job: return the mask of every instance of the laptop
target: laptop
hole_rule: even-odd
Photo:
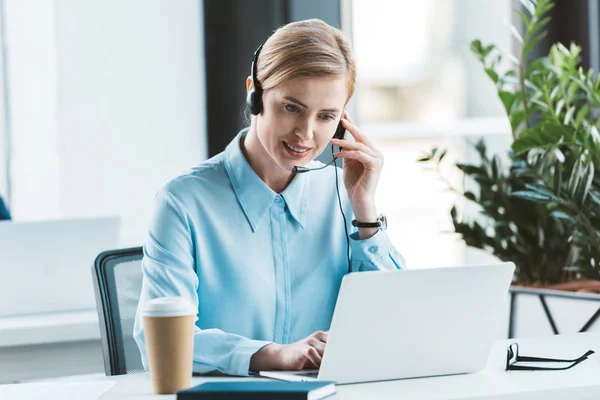
[[[506,314],[509,287],[516,267],[512,262],[489,265],[481,265],[414,270],[382,271],[351,273],[343,278],[331,324],[326,348],[319,371],[260,371],[259,375],[270,378],[297,381],[324,380],[340,384],[469,373],[485,368],[493,340],[497,340],[497,333]]]
[[[65,219],[23,222],[13,221],[0,221],[0,317],[61,311],[90,310],[95,309],[95,300],[91,270],[91,266],[99,253],[105,250],[119,248],[120,217],[101,217],[99,218]]]

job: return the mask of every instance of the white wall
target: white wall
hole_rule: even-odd
[[[5,60],[4,53],[5,49],[4,46],[0,50],[0,130],[0,196],[2,196],[5,202],[7,200],[6,196],[8,192],[9,183],[8,178],[8,166],[9,149],[8,122],[5,97],[3,94],[5,93],[5,80],[3,79],[5,72],[4,64]],[[5,30],[3,18],[0,21],[0,33]],[[0,40],[4,41],[4,37],[0,34]]]
[[[57,0],[53,2],[9,0],[7,4],[7,19],[10,25],[9,38],[14,45],[9,47],[9,82],[16,82],[10,89],[13,119],[24,122],[13,126],[13,207],[14,219],[38,219],[48,217],[78,217],[120,214],[122,220],[122,246],[142,245],[150,218],[154,194],[158,188],[170,178],[205,159],[207,152],[205,128],[203,49],[201,2],[194,0],[163,1],[159,0],[129,0],[125,2],[114,0]],[[28,44],[28,53],[17,57],[24,43]],[[40,85],[30,84],[31,77],[35,78]]]
[[[11,168],[11,201],[9,205],[14,219],[40,219],[60,216],[59,194],[60,190],[59,161],[57,142],[59,134],[56,123],[56,109],[58,98],[55,41],[55,10],[54,3],[49,1],[21,0],[9,0],[4,2],[5,11],[6,59],[9,116],[8,114],[11,144],[10,154]]]
[[[12,145],[12,215],[17,220],[113,215],[122,217],[122,246],[141,245],[146,235],[155,193],[159,187],[172,177],[205,159],[207,152],[205,122],[202,10],[202,0],[128,0],[124,2],[113,0],[5,0],[7,59]],[[59,344],[35,344],[18,347],[0,347],[0,378],[1,382],[83,373],[103,373],[102,356],[98,339]]]

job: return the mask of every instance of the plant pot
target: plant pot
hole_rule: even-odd
[[[600,322],[596,322],[600,316],[600,281],[576,281],[546,286],[541,288],[512,285],[509,291],[510,301],[508,338],[551,335],[591,331],[600,331]]]
[[[545,288],[553,290],[558,290],[571,292],[600,294],[600,281],[596,280],[582,280],[578,281],[574,281],[561,283],[557,284],[547,285]]]

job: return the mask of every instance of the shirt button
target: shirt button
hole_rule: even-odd
[[[280,197],[279,195],[275,197],[275,203],[280,204],[282,201],[281,195]]]
[[[368,249],[369,252],[373,254],[377,253],[378,249],[378,247],[376,246],[370,246]]]

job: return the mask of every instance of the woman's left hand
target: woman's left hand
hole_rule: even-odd
[[[344,181],[357,221],[374,222],[378,216],[375,210],[374,198],[376,189],[383,165],[383,154],[377,150],[372,142],[364,135],[360,131],[346,111],[342,120],[343,127],[354,137],[355,142],[346,140],[332,139],[331,143],[338,147],[342,147],[342,151],[335,152],[333,156],[344,159]]]

